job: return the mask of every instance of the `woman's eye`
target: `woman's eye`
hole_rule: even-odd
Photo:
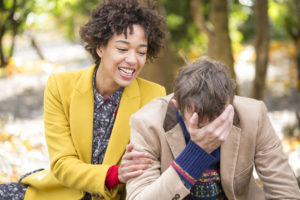
[[[118,50],[124,52],[128,50],[124,48],[117,48]]]
[[[146,52],[137,52],[141,55],[146,55]]]

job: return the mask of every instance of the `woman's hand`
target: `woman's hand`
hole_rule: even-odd
[[[147,153],[132,151],[134,147],[133,144],[127,144],[125,153],[122,158],[120,166],[118,170],[118,177],[120,182],[125,183],[131,178],[138,176],[143,173],[143,170],[147,169],[151,166],[153,162],[149,157]]]

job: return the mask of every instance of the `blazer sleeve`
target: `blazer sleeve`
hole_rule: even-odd
[[[103,196],[107,199],[110,199],[117,194],[118,187],[108,190],[105,186],[105,180],[108,169],[112,166],[108,165],[94,165],[85,163],[81,160],[80,160],[73,143],[68,116],[68,109],[64,108],[60,92],[57,83],[55,75],[52,75],[48,80],[44,95],[44,118],[46,139],[50,160],[50,167],[51,171],[60,183],[68,187],[76,189],[81,191],[98,194]]]
[[[255,164],[256,170],[263,184],[264,193],[267,199],[300,199],[300,191],[294,174],[288,162],[287,156],[283,153],[282,149],[282,145],[280,140],[276,134],[269,119],[267,115],[267,110],[263,102],[260,102],[260,118],[258,121],[258,125],[259,125],[257,137],[255,157]]]
[[[140,116],[135,114],[131,118],[130,122],[131,126],[131,142],[134,146],[134,149],[140,152],[146,152],[151,158],[154,162],[151,167],[145,170],[141,175],[131,179],[127,182],[126,186],[126,190],[127,194],[126,199],[131,200],[142,200],[165,199],[174,199],[172,198],[180,199],[184,197],[189,194],[189,191],[184,185],[178,174],[172,166],[168,167],[167,170],[162,173],[161,174],[160,152],[160,140],[158,132],[164,130],[159,130],[152,126],[149,126],[146,119],[141,119]],[[151,120],[153,116],[149,115],[149,120]]]

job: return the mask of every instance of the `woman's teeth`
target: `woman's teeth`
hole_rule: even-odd
[[[131,75],[136,71],[134,69],[120,68],[119,69],[119,70],[127,75]]]

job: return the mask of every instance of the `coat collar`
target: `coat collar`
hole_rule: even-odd
[[[232,129],[224,143],[221,145],[220,166],[221,181],[223,188],[224,191],[228,199],[235,199],[235,197],[233,187],[233,183],[235,170],[237,162],[240,141],[241,135],[241,130],[239,127],[233,126]]]
[[[83,72],[75,87],[74,93],[71,99],[70,108],[70,119],[72,136],[75,148],[78,150],[79,157],[86,163],[91,163],[92,150],[93,128],[94,97],[93,94],[92,79],[95,66],[83,71]],[[135,78],[131,84],[124,89],[118,110],[117,116],[115,120],[110,139],[103,162],[103,164],[115,164],[119,162],[129,141],[130,130],[129,121],[130,116],[140,108],[140,89],[137,81]]]

